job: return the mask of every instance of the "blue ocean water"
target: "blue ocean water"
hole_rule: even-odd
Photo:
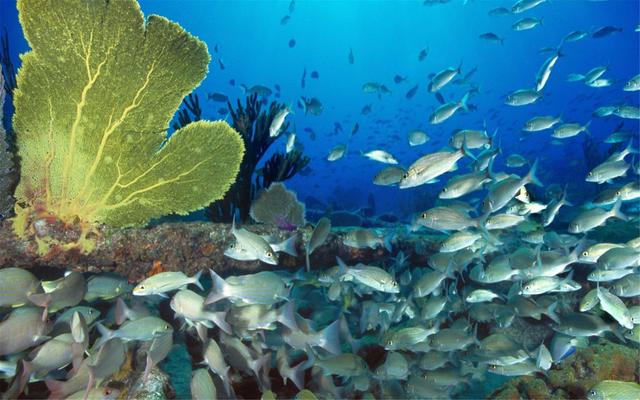
[[[487,12],[497,7],[511,7],[511,1],[453,1],[426,5],[421,1],[297,1],[286,25],[280,22],[289,12],[289,1],[141,0],[141,7],[145,15],[157,13],[177,22],[207,43],[213,58],[208,76],[197,90],[203,100],[210,91],[224,93],[233,101],[245,98],[239,84],[281,86],[280,102],[290,104],[295,113],[287,119],[297,130],[297,139],[311,159],[312,174],[295,177],[286,184],[303,199],[310,194],[324,202],[335,202],[339,208],[353,209],[366,205],[368,196],[374,195],[378,209],[404,216],[430,205],[444,182],[407,190],[372,185],[372,179],[383,165],[360,156],[360,152],[381,148],[392,153],[405,168],[422,155],[445,146],[453,130],[485,128],[490,135],[494,131],[504,155],[517,152],[531,160],[540,159],[540,178],[546,183],[569,184],[569,190],[593,196],[595,187],[582,184],[588,169],[582,149],[585,135],[564,140],[562,145],[552,145],[549,131],[536,133],[522,140],[522,125],[536,115],[562,115],[563,121],[583,124],[591,120],[589,131],[598,144],[621,122],[616,118],[595,118],[591,114],[599,106],[620,104],[639,105],[637,93],[620,91],[622,85],[638,72],[640,34],[636,31],[640,3],[632,0],[608,1],[552,1],[517,15],[493,16]],[[471,80],[479,89],[469,102],[478,108],[469,113],[459,113],[440,125],[430,125],[427,118],[440,103],[427,90],[429,75],[461,64],[461,75],[478,68]],[[534,86],[536,73],[551,53],[539,54],[541,47],[557,47],[565,35],[576,30],[591,32],[605,25],[620,27],[623,31],[598,39],[587,38],[565,44],[540,101],[526,107],[511,107],[504,104],[505,95],[515,90]],[[12,1],[3,0],[2,25],[7,27],[14,55],[27,50]],[[569,73],[584,73],[600,64],[609,68],[605,76],[615,81],[611,87],[595,88],[565,80]],[[301,96],[318,98],[325,108],[320,116],[306,115],[296,104]],[[425,131],[432,138],[427,144],[411,149],[406,136],[413,128]],[[514,31],[510,25],[522,17],[542,18],[542,25],[528,31]],[[469,88],[449,84],[441,92],[447,101],[458,101]],[[332,146],[348,142],[348,154],[336,163],[325,161]],[[225,117],[216,111],[225,104],[203,101],[204,118],[215,119]],[[363,83],[380,82],[393,93],[380,95],[362,92]],[[483,41],[478,35],[491,31],[504,39],[503,45]],[[625,120],[625,129],[638,132],[638,120]],[[283,136],[270,151],[282,151],[287,139]],[[418,84],[416,96],[408,100],[404,94]],[[429,50],[426,58],[419,62],[418,55],[423,48]],[[395,74],[408,78],[398,85],[393,82]],[[351,128],[358,122],[360,131],[350,138]],[[310,128],[317,134],[314,141],[303,128]],[[495,168],[500,170],[506,156],[497,159]],[[304,69],[307,73],[305,89],[300,86]],[[362,116],[361,109],[370,104],[371,113]],[[353,48],[354,64],[350,64],[347,56]],[[312,71],[318,71],[319,79],[309,78]],[[335,124],[340,124],[342,131],[336,133]],[[288,46],[292,38],[296,46]]]

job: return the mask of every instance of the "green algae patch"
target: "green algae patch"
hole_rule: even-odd
[[[190,124],[167,137],[167,127],[185,95],[192,91],[206,76],[210,59],[205,43],[163,17],[152,15],[146,21],[136,1],[19,0],[18,7],[20,20],[26,38],[32,50],[21,57],[23,63],[18,75],[13,122],[21,164],[21,179],[16,191],[16,216],[12,224],[17,235],[35,237],[40,254],[52,248],[90,250],[92,227],[102,224],[118,227],[145,225],[150,219],[172,213],[185,214],[221,198],[235,180],[244,152],[244,146],[239,134],[223,121],[201,121]]]

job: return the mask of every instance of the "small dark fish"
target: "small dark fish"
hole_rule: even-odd
[[[217,92],[209,92],[208,95],[207,99],[211,101],[220,102],[226,102],[228,101],[228,97],[225,94]]]
[[[504,7],[500,7],[492,9],[487,13],[491,16],[498,16],[507,15],[511,14],[511,11],[508,9]]]
[[[424,48],[419,52],[418,59],[419,61],[423,61],[427,57],[429,50],[428,48]]]
[[[218,53],[218,44],[215,44],[214,48],[214,52],[217,53]]]
[[[349,52],[348,59],[348,60],[350,64],[354,64],[354,56],[352,48],[351,47]]]
[[[313,79],[318,79],[319,77],[319,73],[315,70],[310,73],[310,77]]]
[[[309,133],[313,132],[313,129],[312,129],[308,127],[304,128],[305,133],[306,132],[310,132]]]
[[[225,114],[229,111],[227,110],[229,109],[222,107],[217,110],[218,114],[224,115]]]
[[[218,61],[219,66],[220,70],[224,70],[225,68],[225,66],[222,60],[222,59],[219,58]]]
[[[351,134],[351,136],[355,135],[358,132],[359,128],[359,124],[356,122],[352,129]]]
[[[292,38],[292,39],[289,40],[288,44],[289,48],[291,48],[295,47],[296,43],[296,40]]]
[[[275,98],[279,98],[281,97],[281,93],[280,92],[276,92],[274,96]]]
[[[294,12],[295,8],[295,0],[291,0],[291,2],[289,4],[289,14],[292,14]]]
[[[622,32],[623,30],[624,29],[618,27],[612,26],[605,26],[598,29],[594,32],[592,33],[592,37],[595,38],[602,38],[610,35],[617,32]]]
[[[305,168],[299,172],[297,173],[302,176],[306,176],[310,175],[313,171],[310,167],[307,167]]]
[[[281,90],[280,86],[278,85],[280,84],[275,84],[274,87],[276,90],[276,92],[280,92]]]
[[[490,32],[489,32],[479,35],[479,38],[487,41],[493,43],[497,43],[504,44],[504,39],[499,37],[499,36],[494,33]]]
[[[343,130],[343,129],[340,123],[338,122],[334,122],[334,131],[337,132],[342,132]]]
[[[435,95],[435,96],[437,100],[440,104],[445,104],[446,102],[444,98],[440,92],[436,92]]]
[[[301,80],[301,88],[305,88],[306,71],[306,67],[303,71],[303,72]]]
[[[371,111],[371,104],[367,104],[366,106],[362,107],[362,111],[361,109],[360,114],[365,115],[369,114]]]
[[[312,141],[315,141],[316,139],[316,134],[312,129],[309,136]]]
[[[285,15],[280,21],[281,26],[282,25],[285,25],[289,22],[290,18],[290,16],[289,15]]]
[[[405,96],[408,99],[410,99],[415,96],[416,93],[418,88],[418,85],[416,85],[408,91]]]
[[[230,79],[229,81],[229,85],[234,86],[235,86],[235,79]]]
[[[407,80],[407,77],[403,77],[399,75],[395,75],[394,78],[394,83],[398,84]]]

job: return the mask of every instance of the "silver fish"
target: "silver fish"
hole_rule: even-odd
[[[199,281],[202,271],[198,271],[194,276],[189,277],[180,271],[167,271],[153,275],[150,277],[145,279],[134,287],[132,294],[135,296],[139,296],[160,295],[166,297],[165,293],[171,291],[177,290],[191,284],[195,285],[202,290],[203,288]]]

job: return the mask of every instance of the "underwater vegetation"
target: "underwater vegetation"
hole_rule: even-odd
[[[33,237],[41,254],[54,248],[65,250],[73,248],[86,252],[93,247],[92,233],[97,224],[116,226],[141,226],[153,218],[171,213],[182,214],[205,206],[223,196],[234,180],[244,153],[244,146],[238,134],[225,122],[198,121],[189,124],[167,137],[166,128],[184,96],[194,89],[205,76],[210,58],[205,44],[189,34],[178,25],[158,16],[150,16],[146,22],[135,0],[89,2],[84,5],[75,1],[39,1],[26,0],[18,2],[19,15],[25,36],[32,50],[23,56],[14,94],[15,113],[13,123],[21,165],[21,178],[15,193],[17,203],[13,226],[18,237]],[[61,25],[59,12],[64,14],[66,23]]]
[[[0,64],[0,221],[12,213],[14,201],[12,195],[15,187],[16,179],[16,171],[13,160],[13,154],[9,149],[9,145],[6,131],[2,123],[3,119],[3,106],[5,98],[5,88],[4,81],[3,66]]]
[[[0,140],[0,156],[9,159],[5,172],[21,167],[15,218],[0,221],[0,398],[141,399],[543,399],[640,400],[640,191],[638,149],[640,74],[626,54],[638,55],[637,21],[619,13],[584,32],[566,25],[568,17],[623,4],[510,0],[509,8],[471,0],[438,0],[418,2],[265,2],[190,2],[143,0],[18,0],[19,20],[30,46],[6,103],[15,102],[11,140]],[[594,42],[626,49],[606,65],[598,66]],[[332,19],[353,14],[361,22],[319,30],[323,8]],[[160,16],[145,17],[140,10],[167,10],[192,33]],[[539,63],[522,43],[544,44]],[[517,81],[502,67],[506,65],[526,77]],[[388,35],[400,23],[410,35]],[[230,122],[205,120],[211,110]],[[544,43],[522,35],[546,32]],[[3,39],[2,65],[7,66],[8,41]],[[616,130],[604,139],[606,121]],[[187,215],[173,223],[165,214]],[[585,30],[592,21],[574,18]],[[217,71],[203,85],[210,66]],[[242,20],[228,16],[243,9]]]
[[[208,215],[215,222],[231,222],[237,210],[238,215],[241,221],[247,221],[249,216],[252,201],[262,188],[267,188],[274,182],[284,181],[291,178],[307,166],[310,161],[300,150],[295,149],[287,153],[276,152],[265,162],[261,171],[257,171],[257,166],[272,144],[278,139],[278,135],[271,135],[270,129],[279,113],[286,109],[285,105],[275,102],[271,102],[266,110],[262,110],[263,102],[256,93],[246,98],[244,107],[239,99],[235,110],[230,103],[227,103],[232,120],[232,126],[242,137],[246,151],[236,180],[223,199],[212,204],[208,208]],[[284,122],[280,127],[279,132],[286,132],[289,126],[289,122]]]
[[[284,230],[292,230],[305,225],[305,207],[303,203],[299,202],[295,193],[286,189],[285,185],[280,182],[274,182],[265,190],[261,192],[253,203],[250,210],[250,215],[253,220],[260,223],[272,224]]]

